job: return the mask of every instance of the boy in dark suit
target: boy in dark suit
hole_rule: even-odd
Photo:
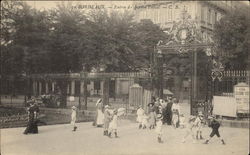
[[[219,131],[220,124],[215,118],[215,116],[212,116],[208,119],[211,119],[211,122],[209,122],[209,127],[213,128],[212,129],[212,131],[210,135],[209,139],[206,140],[204,144],[208,144],[209,140],[215,135],[219,138],[220,138],[221,141],[223,145],[225,145],[225,141],[221,138]]]

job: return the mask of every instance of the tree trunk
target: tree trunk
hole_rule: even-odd
[[[64,79],[60,80],[58,80],[58,84],[60,91],[60,99],[61,97],[60,103],[60,107],[65,108],[67,105],[67,88],[68,82]]]
[[[110,79],[109,78],[105,78],[104,80],[103,89],[103,102],[104,106],[109,104],[109,85]]]
[[[84,94],[83,92],[84,100],[84,105],[86,111],[87,109],[87,98],[88,94],[87,87],[87,79],[84,79],[84,87],[83,85],[84,89]]]

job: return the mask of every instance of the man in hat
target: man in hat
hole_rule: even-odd
[[[209,120],[211,120],[209,123],[209,127],[213,128],[212,129],[212,131],[210,135],[209,139],[207,139],[204,143],[204,144],[208,144],[209,140],[215,135],[219,138],[220,138],[221,141],[223,145],[225,145],[225,141],[221,138],[219,131],[220,124],[215,118],[215,116],[211,116],[210,115]]]
[[[104,136],[108,136],[109,123],[110,123],[112,116],[109,110],[109,105],[105,105],[104,109],[105,107],[104,114]]]
[[[76,109],[78,109],[74,106],[72,106],[72,110],[71,119],[71,125],[73,126],[73,130],[71,131],[76,131],[77,127],[75,124],[76,120]]]
[[[202,129],[204,124],[204,116],[201,111],[199,111],[194,124],[195,124],[196,130],[196,139],[198,140],[199,139],[203,139],[202,133]]]

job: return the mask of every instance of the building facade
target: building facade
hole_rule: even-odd
[[[246,12],[248,6],[247,6],[240,1],[141,1],[139,2],[134,2],[135,13],[136,21],[139,22],[140,20],[147,19],[151,20],[153,23],[158,25],[164,32],[169,33],[173,25],[178,21],[182,20],[183,16],[183,10],[185,10],[190,17],[197,25],[197,26],[201,31],[203,40],[208,42],[212,41],[212,37],[214,28],[216,23],[225,15],[236,10],[239,7],[241,11]],[[182,84],[183,89],[180,94],[180,92],[175,90],[175,86],[171,88],[168,86],[172,84],[165,80],[165,87],[166,87],[175,93],[180,98],[184,99],[188,99],[190,95],[189,92],[190,86],[190,81],[189,77],[186,77]],[[201,86],[198,91],[200,93],[201,99],[208,95],[206,94],[207,90]],[[172,83],[176,83],[176,80],[172,80]]]
[[[214,28],[215,23],[221,19],[223,15],[224,15],[240,6],[239,1],[141,1],[139,2],[134,2],[135,8],[136,21],[139,21],[143,19],[150,19],[154,23],[160,26],[164,31],[168,31],[174,22],[181,20],[181,13],[184,8],[194,21],[196,21],[201,29],[205,39],[206,38],[211,35]]]

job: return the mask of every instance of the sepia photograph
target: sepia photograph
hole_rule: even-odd
[[[71,1],[67,0],[44,1],[20,0],[1,0],[0,68],[0,155],[248,155],[250,151],[249,113],[250,57],[250,1],[224,1],[202,0],[193,1],[183,0],[162,1],[136,0],[112,1],[98,0],[94,1],[84,0]]]

